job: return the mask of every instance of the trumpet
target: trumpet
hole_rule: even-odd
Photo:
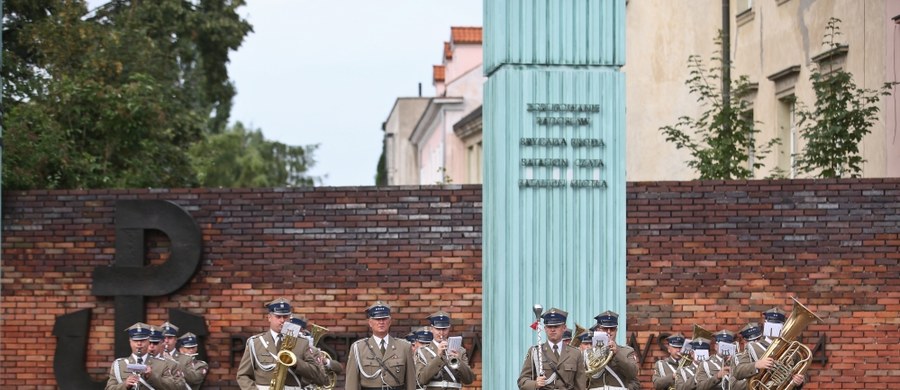
[[[456,357],[451,357],[449,354],[449,349],[445,349],[444,354],[444,359],[447,363],[447,366],[452,369],[458,369],[460,365],[460,362],[458,356]],[[442,338],[439,343],[446,342],[447,340]]]

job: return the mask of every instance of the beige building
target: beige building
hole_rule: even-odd
[[[815,103],[809,75],[817,67],[841,68],[853,74],[855,83],[862,88],[877,89],[886,82],[897,80],[900,57],[900,0],[730,0],[732,79],[747,75],[755,91],[745,98],[752,104],[752,111],[745,114],[758,122],[760,144],[777,137],[783,142],[762,161],[766,166],[754,173],[756,179],[769,177],[777,166],[789,177],[803,177],[792,170],[792,155],[802,150],[803,142],[799,135],[793,110],[798,102],[811,108]],[[713,42],[722,26],[722,0],[633,0],[626,3],[626,128],[626,173],[628,181],[694,180],[700,175],[688,167],[690,153],[665,140],[659,128],[676,124],[681,116],[697,117],[703,110],[685,82],[690,76],[689,55],[699,55],[707,66],[716,66],[710,60],[720,48]],[[481,183],[481,99],[471,97],[480,93],[482,85],[474,75],[456,70],[452,81],[443,74],[453,59],[446,52],[451,45],[445,44],[444,65],[435,67],[436,96],[419,115],[423,118],[412,131],[393,125],[402,115],[395,113],[406,99],[399,99],[388,120],[385,137],[407,137],[389,142],[408,143],[404,157],[387,157],[389,179],[393,172],[399,172],[389,184],[432,184],[436,182]],[[900,177],[900,139],[897,114],[900,109],[900,88],[894,86],[891,96],[881,97],[878,119],[860,145],[864,177]],[[841,49],[831,54],[823,42],[827,24],[832,16],[839,19]],[[410,161],[408,148],[415,149],[416,167],[399,168]],[[446,178],[437,178],[434,166],[440,166]],[[439,154],[428,140],[442,148]],[[440,142],[435,142],[435,134],[440,134]]]
[[[744,74],[757,86],[756,92],[746,97],[752,104],[752,115],[758,126],[761,143],[777,137],[783,142],[764,162],[766,166],[754,175],[757,179],[769,176],[773,168],[779,167],[791,176],[791,154],[802,151],[803,143],[798,134],[793,109],[796,100],[811,108],[815,102],[809,78],[811,70],[818,66],[840,67],[852,73],[857,86],[877,90],[884,82],[896,80],[900,47],[900,0],[732,0],[730,4],[732,79]],[[697,117],[702,111],[685,83],[689,76],[688,57],[693,54],[700,55],[707,64],[718,48],[713,41],[722,26],[722,2],[718,0],[633,0],[626,7],[626,72],[627,176],[629,181],[674,180],[696,179],[699,175],[686,166],[690,156],[686,149],[678,150],[661,135],[660,127],[676,124],[681,115]],[[863,165],[863,177],[900,176],[900,140],[897,135],[898,88],[894,87],[892,96],[881,99],[879,119],[860,146],[861,155],[868,161]],[[838,41],[847,46],[834,55],[831,65],[822,61],[828,46],[822,43],[830,17],[841,19]]]

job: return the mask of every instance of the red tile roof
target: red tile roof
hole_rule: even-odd
[[[452,59],[452,52],[451,48],[450,43],[445,41],[444,44],[444,58],[448,60]]]
[[[441,65],[434,65],[433,68],[433,73],[434,83],[440,82],[444,82],[445,80],[445,67]]]
[[[451,42],[454,44],[482,44],[482,27],[451,27]]]

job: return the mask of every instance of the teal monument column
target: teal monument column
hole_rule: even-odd
[[[620,313],[618,343],[625,344],[626,331],[625,192],[624,76],[619,69],[624,63],[625,0],[484,0],[484,71],[487,78],[484,91],[483,280],[483,389],[513,389],[528,348],[536,343],[536,332],[528,326],[536,319],[531,309],[535,304],[569,311],[568,327],[574,328],[575,322],[587,328],[595,324],[594,316],[607,309]]]

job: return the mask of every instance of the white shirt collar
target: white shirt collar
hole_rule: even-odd
[[[376,345],[380,346],[381,344],[382,338],[380,338],[377,336],[374,335],[372,336],[376,343]],[[385,345],[386,347],[389,343],[389,339],[390,335],[388,333],[383,339],[385,341]]]

